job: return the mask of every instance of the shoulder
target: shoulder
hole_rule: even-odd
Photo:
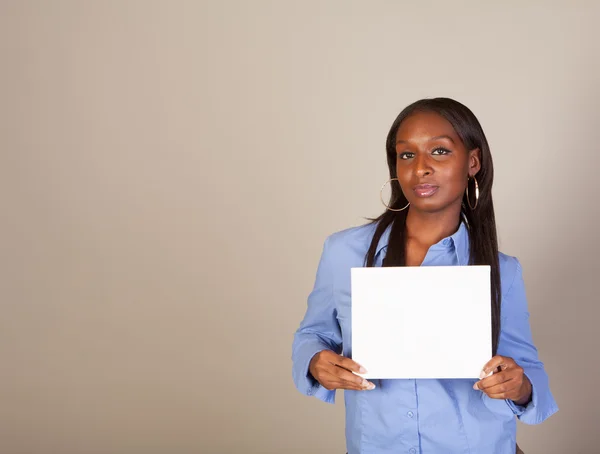
[[[340,246],[362,244],[367,242],[370,243],[374,233],[376,225],[374,224],[365,224],[358,226],[352,227],[332,233],[327,237],[327,241],[331,244]]]
[[[376,224],[363,224],[365,225],[356,226],[332,233],[325,240],[324,252],[329,256],[330,260],[347,263],[353,266],[362,266],[363,261],[371,243],[376,228]]]
[[[345,249],[359,249],[364,248],[366,252],[372,240],[376,226],[375,224],[366,224],[358,226],[352,227],[332,233],[327,237],[326,242],[330,248],[337,251]]]
[[[520,265],[519,261],[516,257],[512,256],[499,252],[498,254],[501,273],[508,274],[514,274]]]

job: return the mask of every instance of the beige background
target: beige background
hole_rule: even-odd
[[[296,393],[291,378],[291,338],[303,314],[325,236],[381,213],[378,190],[387,177],[384,143],[389,126],[401,108],[420,97],[451,96],[472,107],[489,137],[496,166],[495,198],[502,251],[520,257],[524,267],[535,338],[561,411],[541,426],[519,425],[519,440],[527,453],[600,453],[598,366],[598,197],[600,70],[599,3],[551,2],[455,2],[331,1],[285,2],[0,1],[0,211],[2,216],[0,242],[0,454],[211,453],[343,453],[343,405],[330,406]]]

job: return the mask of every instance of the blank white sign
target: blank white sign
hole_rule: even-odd
[[[423,267],[375,267],[351,269],[352,315],[352,358],[369,371],[362,377],[380,379],[431,378],[478,378],[484,365],[491,359],[492,350],[491,339],[490,266],[427,266]]]

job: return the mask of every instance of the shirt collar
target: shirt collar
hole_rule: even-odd
[[[453,248],[456,253],[459,265],[464,266],[469,265],[470,253],[470,243],[467,223],[466,219],[462,219],[458,230],[452,235],[441,240],[431,247],[437,249],[451,249]],[[383,233],[378,243],[376,253],[376,257],[385,249],[387,248],[392,225],[391,223]]]
[[[470,257],[470,241],[467,222],[463,220],[460,225],[457,231],[447,239],[451,240],[451,245],[453,246],[460,266],[464,266],[469,265]],[[445,238],[442,242],[446,240]]]
[[[385,230],[381,236],[378,243],[376,251],[376,257],[380,254],[382,250],[387,249],[390,234],[393,223],[390,223]]]

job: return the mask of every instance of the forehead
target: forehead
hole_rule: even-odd
[[[460,139],[450,122],[440,115],[434,112],[416,112],[403,120],[398,129],[396,136],[396,141],[407,141],[405,142],[422,141],[431,138],[445,135],[451,137],[456,143],[460,143]]]

